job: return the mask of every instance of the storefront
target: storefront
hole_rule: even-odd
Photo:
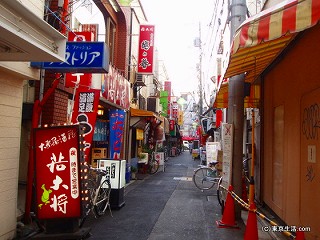
[[[319,146],[317,124],[318,120],[319,90],[320,86],[319,81],[320,74],[318,60],[320,53],[320,47],[317,43],[320,36],[320,28],[318,22],[320,18],[320,2],[312,0],[294,1],[282,1],[282,2],[265,10],[253,17],[246,20],[239,28],[234,38],[230,57],[224,77],[228,78],[245,72],[245,81],[252,84],[261,84],[261,135],[256,137],[262,139],[261,152],[258,147],[261,159],[261,167],[259,172],[262,178],[261,199],[267,205],[289,226],[301,226],[308,227],[312,230],[305,233],[307,239],[316,239],[320,234],[317,224],[320,220],[318,213],[320,210],[318,202],[320,201],[318,172],[320,171],[316,150]]]
[[[147,163],[147,159],[140,157],[142,153],[152,154],[156,149],[161,147],[161,146],[165,140],[165,133],[164,129],[161,125],[164,121],[163,117],[160,117],[153,112],[139,109],[130,108],[130,135],[131,137],[129,145],[131,146],[131,166],[138,167],[137,163]]]

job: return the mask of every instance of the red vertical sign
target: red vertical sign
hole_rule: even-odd
[[[36,193],[37,215],[39,219],[59,218],[76,217],[80,217],[80,192],[79,183],[80,177],[79,170],[80,166],[79,159],[79,126],[64,126],[62,127],[58,127],[35,129],[35,145],[36,179]]]
[[[143,74],[152,74],[153,72],[153,65],[154,45],[154,25],[140,25],[140,35],[139,39],[138,56],[138,68],[137,72]]]
[[[91,89],[89,90],[78,90],[75,97],[74,107],[72,117],[72,123],[77,123],[81,124],[85,127],[84,134],[84,149],[85,161],[89,161],[88,157],[90,153],[90,150],[93,137],[95,123],[96,123],[97,112],[99,103],[100,94],[100,90]]]

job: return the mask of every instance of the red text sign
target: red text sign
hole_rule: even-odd
[[[80,177],[79,170],[80,166],[79,155],[79,126],[64,126],[62,127],[56,127],[35,129],[35,151],[36,173],[36,192],[37,214],[39,219],[61,218],[78,217],[80,216],[80,190],[79,183]]]
[[[153,72],[153,65],[154,45],[154,25],[140,25],[140,35],[139,39],[138,56],[138,73],[147,74],[152,74]]]

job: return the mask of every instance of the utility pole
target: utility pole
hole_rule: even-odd
[[[242,193],[242,175],[243,153],[243,146],[244,112],[244,74],[242,74],[229,78],[228,97],[228,123],[233,124],[234,132],[234,139],[232,159],[232,184],[234,188],[234,192],[240,197]],[[247,9],[245,0],[232,0],[230,7],[230,16],[231,32],[230,34],[232,43],[236,30],[246,18]],[[235,206],[235,216],[237,220],[241,220],[241,207],[238,203]]]
[[[199,21],[199,37],[194,40],[194,46],[199,48],[199,62],[197,67],[199,83],[199,120],[199,124],[201,124],[201,122],[203,111],[203,95],[202,78],[202,50],[201,33],[201,24]]]

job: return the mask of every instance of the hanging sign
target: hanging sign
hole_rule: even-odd
[[[107,45],[103,42],[67,42],[66,46],[65,61],[63,62],[31,62],[31,66],[37,68],[41,68],[47,70],[53,70],[56,72],[72,72],[103,73],[107,73],[109,64],[108,60],[109,58]]]
[[[104,97],[110,102],[122,107],[122,108],[127,109],[130,107],[130,84],[128,80],[122,75],[119,72],[119,71],[110,65],[109,64],[109,69],[108,74],[104,74],[103,78],[102,91],[102,96]]]
[[[138,48],[138,67],[137,72],[143,74],[153,74],[153,65],[154,45],[154,32],[155,26],[153,25],[140,25],[139,45]]]
[[[72,123],[77,123],[81,124],[85,127],[84,132],[84,149],[85,161],[89,161],[88,157],[90,153],[90,150],[94,132],[94,128],[96,121],[98,107],[100,94],[100,90],[90,89],[92,90],[80,90],[78,89],[76,93],[75,99],[72,116]]]
[[[123,141],[124,126],[125,116],[125,112],[124,110],[114,109],[115,110],[110,110],[110,114],[109,118],[110,122],[110,157],[113,159],[120,159],[120,155]]]
[[[37,217],[40,219],[50,219],[76,217],[80,217],[80,192],[79,183],[80,177],[79,170],[80,166],[79,151],[79,126],[73,126],[56,127],[35,129],[34,139],[36,171],[36,195]]]

